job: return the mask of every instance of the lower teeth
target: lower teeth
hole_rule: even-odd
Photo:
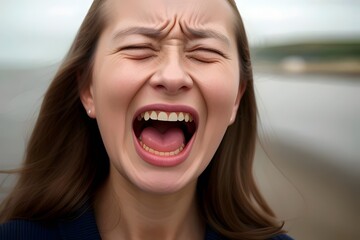
[[[139,141],[141,146],[142,146],[144,150],[155,155],[162,156],[172,156],[177,155],[181,152],[182,152],[185,146],[183,143],[181,147],[180,147],[174,151],[168,152],[163,152],[155,150],[151,148],[146,145],[141,141]]]

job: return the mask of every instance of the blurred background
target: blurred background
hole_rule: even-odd
[[[278,215],[286,221],[286,228],[294,238],[311,240],[360,239],[360,146],[360,0],[251,0],[236,0],[243,18],[250,42],[254,67],[255,84],[259,111],[259,141],[255,164],[255,172],[260,187]],[[92,1],[19,0],[11,1],[0,0],[0,169],[10,169],[20,165],[25,145],[36,117],[44,92],[71,43]],[[15,177],[0,175],[0,198],[4,197]]]

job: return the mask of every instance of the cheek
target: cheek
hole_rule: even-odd
[[[119,144],[122,144],[129,135],[125,130],[131,128],[131,116],[128,114],[130,105],[132,100],[143,83],[139,74],[134,74],[137,72],[114,61],[104,59],[100,64],[95,65],[93,77],[93,89],[96,117],[96,119],[106,148],[111,159],[115,159],[117,154]]]
[[[93,77],[94,81],[93,80],[95,98],[97,118],[106,115],[115,115],[111,117],[118,118],[120,113],[125,114],[128,110],[132,100],[139,90],[144,84],[150,72],[144,68],[140,68],[134,64],[130,64],[125,61],[120,61],[114,57],[112,58],[108,57],[100,60],[95,64]]]
[[[235,104],[239,89],[239,76],[237,68],[230,68],[226,69],[220,69],[223,71],[214,71],[206,80],[202,85],[204,97],[206,100],[209,113],[216,112],[218,120],[224,119],[225,121],[229,120]]]
[[[205,124],[203,127],[204,134],[201,140],[206,147],[201,149],[206,149],[206,157],[203,159],[208,159],[209,161],[203,163],[206,164],[210,161],[212,157],[219,145],[224,135],[224,134],[230,123],[230,119],[235,105],[239,87],[239,77],[236,68],[228,68],[227,71],[214,71],[210,75],[208,71],[208,77],[201,82],[201,91],[205,100],[207,113],[207,117],[205,120]]]
[[[100,107],[100,111],[104,108],[114,107],[115,106],[118,110],[118,106],[121,105],[127,104],[131,98],[131,94],[135,91],[137,87],[136,80],[134,73],[129,69],[122,67],[118,67],[117,64],[109,64],[105,63],[100,67],[98,68],[93,77],[94,78],[95,100],[99,102],[100,101],[107,101],[106,105]]]

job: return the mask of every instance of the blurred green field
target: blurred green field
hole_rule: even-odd
[[[331,73],[359,75],[360,73],[360,40],[356,41],[319,42],[297,43],[267,46],[259,46],[251,49],[255,67],[259,71],[287,72],[308,73]]]

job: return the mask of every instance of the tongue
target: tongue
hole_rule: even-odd
[[[151,127],[147,127],[142,131],[141,135],[141,139],[143,143],[154,150],[156,150],[162,152],[169,152],[174,151],[180,148],[184,142],[185,138],[182,130],[181,129],[176,127],[170,128],[163,132],[158,130],[157,128]]]

